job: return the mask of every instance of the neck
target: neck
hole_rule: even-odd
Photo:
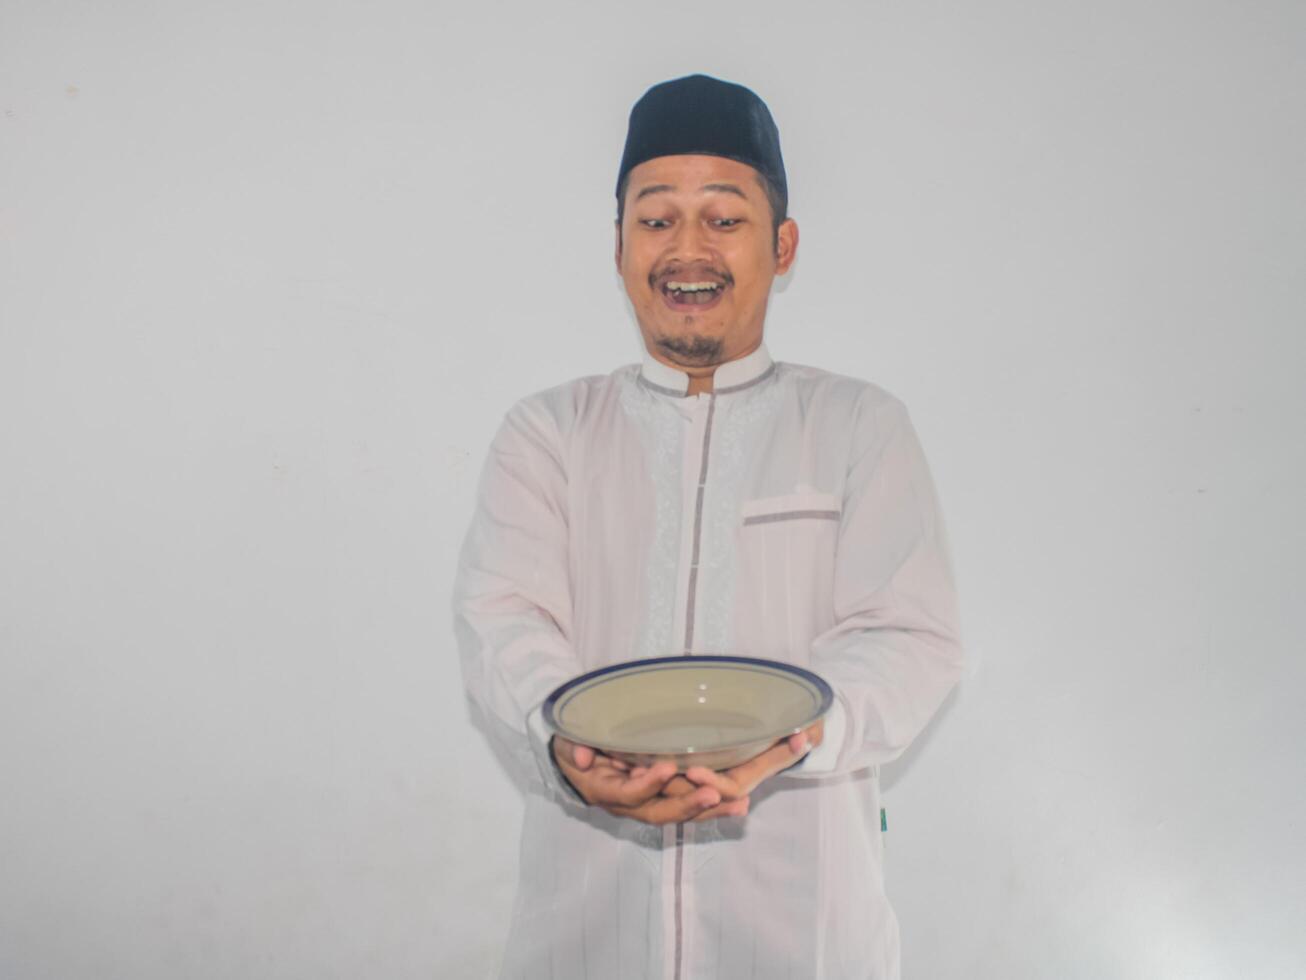
[[[713,373],[702,376],[691,375],[687,392],[690,397],[701,393],[711,392],[713,389]]]
[[[668,366],[689,376],[687,395],[692,396],[702,393],[711,393],[714,389],[714,376],[717,369],[722,364],[741,359],[751,354],[761,346],[762,339],[760,336],[751,346],[719,363],[708,365],[684,365],[668,358],[663,351],[655,347],[650,347],[649,352],[653,358]]]

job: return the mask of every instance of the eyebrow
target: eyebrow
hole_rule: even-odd
[[[747,200],[747,196],[739,186],[729,183],[712,183],[701,186],[700,192],[714,191],[734,194]],[[676,190],[675,185],[663,184],[657,184],[642,188],[638,193],[635,200],[640,200],[649,195]]]
[[[714,191],[734,194],[747,200],[747,196],[743,190],[737,185],[729,183],[711,183],[703,186],[700,191]]]

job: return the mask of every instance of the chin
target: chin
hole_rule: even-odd
[[[721,339],[695,334],[675,336],[661,336],[654,342],[659,349],[673,358],[684,363],[698,365],[705,365],[713,363],[720,358],[723,346]]]

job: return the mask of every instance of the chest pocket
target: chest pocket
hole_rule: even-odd
[[[804,492],[749,500],[742,503],[741,512],[743,526],[749,526],[795,520],[829,520],[837,522],[841,514],[842,501],[838,495],[818,492]]]
[[[807,662],[811,640],[833,624],[833,583],[836,547],[842,507],[842,497],[829,493],[811,491],[746,500],[742,503],[737,531],[739,547],[737,632],[743,646],[759,655],[801,664]]]

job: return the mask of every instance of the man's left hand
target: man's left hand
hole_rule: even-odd
[[[732,802],[742,802],[745,807],[752,791],[765,780],[793,765],[808,752],[821,744],[823,737],[823,721],[818,721],[807,729],[780,741],[760,754],[733,768],[719,772],[700,766],[690,768],[682,775],[675,776],[663,789],[663,795],[678,796],[694,791],[698,786],[711,786],[721,793],[723,808]]]

